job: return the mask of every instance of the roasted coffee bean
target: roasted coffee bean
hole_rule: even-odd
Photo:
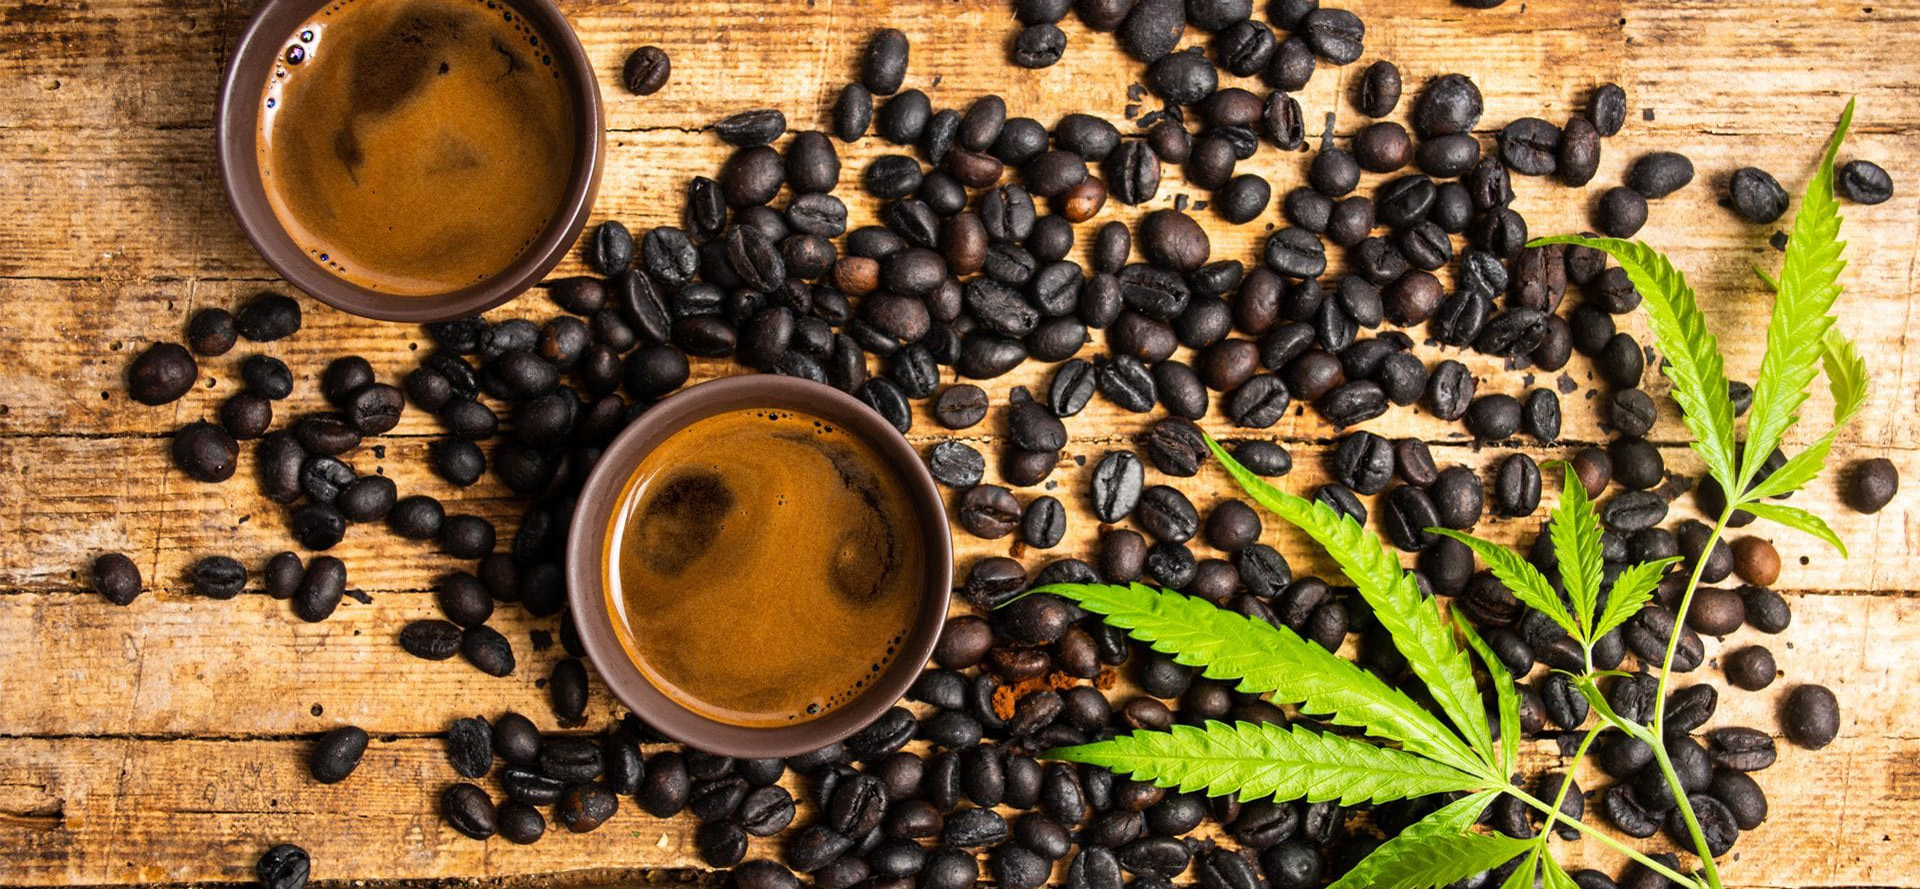
[[[369,738],[365,730],[352,726],[340,726],[329,731],[320,738],[310,752],[308,763],[310,773],[314,780],[323,784],[339,783],[349,777],[357,767],[366,749]]]
[[[1602,193],[1595,205],[1594,223],[1601,233],[1614,238],[1629,238],[1638,233],[1647,220],[1648,210],[1646,199],[1641,193],[1624,186],[1616,186]]]
[[[1344,197],[1357,187],[1362,170],[1360,165],[1351,153],[1339,148],[1324,148],[1316,153],[1309,167],[1308,181],[1318,192],[1333,198]]]
[[[670,76],[671,68],[669,56],[659,47],[648,45],[634,50],[626,59],[622,68],[622,84],[633,95],[644,96],[656,93],[665,86]],[[517,842],[529,842],[509,836]]]
[[[1208,454],[1205,436],[1192,421],[1177,417],[1157,422],[1145,435],[1143,445],[1149,460],[1164,474],[1177,477],[1193,477]]]
[[[1741,167],[1729,177],[1727,188],[1727,201],[1737,214],[1749,222],[1761,225],[1771,224],[1786,212],[1789,199],[1786,191],[1770,173],[1756,167]]]
[[[891,95],[900,89],[907,69],[910,49],[907,37],[898,29],[884,28],[875,31],[865,48],[860,67],[860,83],[875,95]]]
[[[1650,396],[1640,389],[1620,389],[1608,398],[1607,419],[1618,431],[1628,436],[1639,437],[1644,436],[1650,431],[1658,414]]]
[[[1388,406],[1385,392],[1378,384],[1370,380],[1357,380],[1342,384],[1329,391],[1317,403],[1323,417],[1337,428],[1355,425],[1383,414]]]
[[[346,569],[343,561],[331,556],[317,556],[309,563],[293,598],[295,615],[308,622],[319,622],[330,616],[344,597],[346,586]]]
[[[1292,463],[1290,454],[1281,446],[1274,442],[1255,440],[1247,440],[1234,447],[1233,456],[1244,467],[1255,474],[1265,477],[1272,477],[1284,475],[1290,472]]]
[[[189,321],[186,333],[187,344],[195,354],[206,357],[217,357],[230,351],[237,340],[238,334],[234,316],[224,308],[208,307],[196,311]],[[188,374],[190,381],[193,375]]]
[[[1395,466],[1393,445],[1386,440],[1370,432],[1361,431],[1342,436],[1330,458],[1330,469],[1335,479],[1360,494],[1370,495],[1382,492],[1393,476]]]
[[[1228,416],[1236,426],[1244,428],[1267,428],[1279,421],[1291,404],[1291,396],[1287,387],[1277,375],[1259,374],[1249,378],[1227,395],[1223,407]],[[1331,412],[1324,403],[1321,410],[1337,425],[1345,424],[1332,418],[1343,409],[1356,414],[1368,410],[1364,398],[1345,400]]]
[[[1102,522],[1115,523],[1130,515],[1140,501],[1143,488],[1143,467],[1137,456],[1129,451],[1114,451],[1107,454],[1096,466],[1091,478],[1091,494],[1095,516]]]
[[[1622,833],[1638,838],[1649,838],[1658,830],[1659,824],[1656,813],[1651,813],[1639,801],[1628,784],[1619,784],[1609,788],[1602,794],[1600,810]]]
[[[414,656],[430,660],[446,660],[459,650],[462,639],[460,628],[452,623],[441,620],[420,620],[407,624],[400,633],[399,640],[403,649]]]
[[[1017,528],[1021,513],[1018,502],[1006,488],[996,485],[980,484],[968,489],[962,496],[957,512],[960,525],[976,536],[985,539],[997,539],[1005,536]]]
[[[224,481],[232,476],[237,464],[238,444],[233,435],[219,426],[202,421],[195,421],[177,431],[174,435],[170,450],[175,466],[195,480],[212,483]]]
[[[92,588],[113,604],[125,606],[129,604],[142,593],[142,579],[137,567],[129,557],[118,553],[108,553],[97,557],[92,564],[90,579]]]
[[[1141,492],[1139,503],[1132,512],[1133,517],[1143,530],[1158,541],[1183,544],[1194,537],[1198,527],[1198,514],[1186,496],[1177,489],[1164,485],[1154,485]]]
[[[650,756],[646,761],[645,776],[636,800],[644,810],[655,817],[664,818],[677,814],[687,806],[691,795],[691,781],[683,755],[676,751],[664,751]]]
[[[505,637],[486,625],[466,629],[462,634],[460,652],[468,661],[483,672],[495,676],[506,676],[513,672],[515,661],[511,645]]]
[[[302,320],[299,304],[294,300],[283,295],[267,292],[257,295],[246,302],[235,315],[236,326],[241,336],[253,342],[266,342],[278,340],[292,335],[300,329]]]
[[[1724,636],[1738,629],[1745,621],[1745,606],[1739,594],[1732,590],[1717,588],[1702,588],[1697,590],[1686,616],[1688,625],[1703,635]]]
[[[1379,121],[1362,128],[1351,140],[1353,155],[1361,168],[1370,172],[1383,173],[1395,171],[1407,165],[1410,161],[1414,152],[1413,145],[1404,127],[1397,123],[1389,121]]]
[[[1479,478],[1469,468],[1456,466],[1441,471],[1428,489],[1428,494],[1433,501],[1441,526],[1461,530],[1471,528],[1478,520],[1484,507],[1484,491]]]
[[[1008,438],[1014,445],[1029,450],[1057,451],[1066,446],[1067,436],[1065,427],[1060,418],[1039,402],[1028,399],[1017,401],[1008,412]]]
[[[1316,54],[1338,65],[1345,65],[1357,59],[1363,52],[1364,24],[1356,15],[1344,9],[1325,7],[1312,10],[1302,19],[1297,32],[1303,35]]]
[[[457,831],[471,838],[482,840],[492,836],[496,831],[498,820],[494,803],[483,789],[471,783],[458,783],[448,787],[441,793],[440,808],[443,819]]]
[[[1759,785],[1752,777],[1740,772],[1716,771],[1708,788],[1708,793],[1726,808],[1734,823],[1740,830],[1753,830],[1766,820],[1768,809],[1766,797]]]
[[[566,789],[554,809],[555,820],[575,833],[585,833],[596,829],[616,813],[619,799],[608,789],[600,784],[574,784]],[[696,846],[701,850],[703,859],[716,866],[728,866],[738,861],[746,845],[743,832],[738,840],[736,853],[729,859],[723,854],[717,854],[719,849],[724,849],[724,839],[716,840],[707,824],[696,833]],[[736,832],[739,826],[729,824]]]
[[[1763,646],[1754,645],[1735,650],[1723,656],[1722,666],[1729,683],[1744,690],[1757,691],[1765,688],[1771,684],[1779,673],[1772,653]]]
[[[1894,190],[1891,178],[1886,170],[1873,162],[1856,158],[1840,166],[1834,178],[1835,192],[1855,203],[1870,205],[1886,202],[1893,196]]]
[[[1404,551],[1417,551],[1432,545],[1437,536],[1425,530],[1441,523],[1437,509],[1428,493],[1417,487],[1401,486],[1393,490],[1384,501],[1382,515],[1383,529],[1391,542]]]
[[[188,575],[195,593],[210,598],[223,600],[232,599],[244,591],[247,579],[246,569],[241,563],[231,557],[221,556],[209,556],[197,560],[189,570]]]
[[[1648,528],[1664,520],[1667,514],[1667,503],[1656,494],[1648,491],[1628,491],[1620,494],[1603,506],[1600,511],[1601,517],[1606,526],[1613,530],[1626,533]]]
[[[483,778],[491,769],[493,758],[493,745],[491,728],[484,720],[476,718],[456,719],[449,728],[447,739],[447,753],[456,773],[468,778]]]
[[[1794,688],[1788,695],[1782,708],[1782,729],[1788,738],[1801,747],[1817,750],[1826,746],[1837,736],[1840,728],[1840,716],[1836,696],[1822,685],[1802,685]]]
[[[1206,817],[1205,805],[1197,794],[1171,793],[1145,810],[1149,832],[1164,836],[1180,836],[1196,828]]]
[[[1067,522],[1065,509],[1055,497],[1043,495],[1030,502],[1023,515],[1021,525],[1022,540],[1029,546],[1042,549],[1048,549],[1059,544],[1064,536]]]
[[[1137,413],[1144,413],[1152,409],[1157,395],[1151,373],[1138,359],[1130,355],[1119,355],[1103,362],[1096,361],[1096,385],[1098,390],[1119,407]]]
[[[1153,836],[1136,840],[1118,849],[1116,855],[1121,867],[1130,873],[1170,880],[1186,870],[1191,860],[1191,854],[1185,844],[1175,838],[1163,836]]]
[[[303,889],[308,882],[310,871],[310,860],[307,852],[301,847],[291,844],[280,844],[271,848],[260,857],[256,864],[255,871],[256,878],[265,889]]]
[[[615,220],[606,220],[596,226],[586,248],[587,263],[595,272],[603,276],[612,276],[626,270],[634,259],[635,243],[628,229],[621,223]]]
[[[1626,176],[1626,186],[1649,200],[1663,198],[1684,187],[1692,181],[1695,171],[1690,160],[1679,153],[1667,151],[1658,151],[1644,155],[1634,161]]]
[[[1719,856],[1726,854],[1738,840],[1739,830],[1733,813],[1717,798],[1704,794],[1694,794],[1688,799],[1709,855]],[[1668,835],[1678,842],[1691,842],[1693,834],[1685,818],[1677,808],[1667,814],[1665,825]]]
[[[1497,514],[1506,517],[1521,517],[1529,515],[1537,509],[1541,492],[1541,478],[1538,467],[1527,454],[1515,453],[1503,458],[1496,471],[1494,485],[1494,507]]]
[[[1776,746],[1772,736],[1759,730],[1742,727],[1722,727],[1709,733],[1707,752],[1714,765],[1721,768],[1744,772],[1764,770],[1775,762],[1777,755]]]
[[[386,518],[389,529],[399,536],[407,539],[422,540],[434,539],[438,535],[445,517],[443,506],[432,497],[424,495],[414,495],[397,501],[388,512]]]
[[[777,109],[754,109],[733,114],[715,123],[713,127],[715,133],[721,140],[737,147],[748,147],[768,145],[785,133],[787,122],[784,114]]]
[[[1266,265],[1284,276],[1297,279],[1318,277],[1325,269],[1326,263],[1323,245],[1312,232],[1299,228],[1283,228],[1270,237],[1266,243],[1264,254]]]
[[[943,427],[954,430],[966,429],[980,422],[986,415],[988,404],[987,394],[980,387],[970,384],[954,384],[943,390],[933,405],[933,413],[936,419]],[[954,485],[961,488],[967,485]]]
[[[1884,508],[1897,495],[1899,484],[1898,471],[1887,458],[1870,458],[1856,462],[1847,468],[1843,498],[1851,509],[1864,514],[1874,514]]]

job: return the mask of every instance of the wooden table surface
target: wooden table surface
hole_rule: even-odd
[[[535,847],[468,840],[439,822],[434,798],[451,778],[439,735],[454,717],[516,709],[553,728],[542,682],[560,650],[534,650],[529,634],[552,626],[509,607],[493,619],[522,657],[509,679],[407,657],[393,641],[401,624],[436,612],[429,589],[449,558],[359,527],[336,550],[373,604],[346,603],[329,622],[305,625],[265,594],[209,602],[184,591],[183,568],[204,554],[231,554],[255,564],[287,545],[282,514],[243,480],[216,487],[185,480],[166,459],[167,435],[234,391],[239,358],[259,350],[288,360],[301,385],[279,416],[319,407],[316,375],[332,355],[358,353],[394,382],[427,343],[419,328],[355,320],[303,298],[307,325],[297,337],[203,363],[204,386],[169,407],[139,407],[124,394],[126,360],[155,339],[178,340],[193,309],[227,305],[277,282],[231,221],[213,163],[213,98],[222,61],[253,4],[187,0],[8,0],[0,5],[0,852],[0,885],[244,882],[264,847],[289,840],[312,850],[317,880],[601,879],[697,869],[687,817],[662,823],[628,809],[591,835],[550,834]],[[1396,60],[1412,93],[1427,76],[1464,71],[1487,93],[1486,128],[1526,114],[1564,120],[1598,82],[1618,81],[1631,96],[1628,129],[1607,143],[1597,187],[1619,181],[1627,159],[1654,148],[1685,151],[1701,171],[1694,185],[1656,205],[1644,238],[1673,255],[1701,293],[1738,377],[1758,366],[1764,298],[1748,267],[1778,263],[1767,236],[1715,205],[1726,175],[1744,163],[1768,168],[1797,196],[1846,97],[1861,102],[1845,155],[1875,159],[1892,172],[1899,194],[1881,206],[1844,205],[1850,261],[1840,323],[1867,355],[1875,390],[1868,411],[1842,435],[1835,462],[1888,456],[1911,486],[1876,517],[1847,512],[1829,475],[1794,500],[1826,517],[1853,548],[1849,561],[1790,531],[1757,528],[1780,545],[1794,624],[1780,637],[1735,636],[1772,647],[1786,675],[1770,692],[1725,694],[1716,723],[1776,728],[1778,694],[1800,681],[1829,684],[1842,702],[1841,739],[1816,753],[1782,742],[1779,764],[1761,776],[1773,810],[1723,867],[1730,886],[1920,886],[1920,735],[1910,710],[1920,670],[1920,531],[1908,520],[1920,474],[1920,346],[1909,339],[1920,276],[1920,9],[1877,0],[1519,0],[1479,13],[1442,0],[1353,0],[1369,27],[1366,57]],[[566,7],[606,84],[610,157],[597,213],[639,228],[676,222],[683,182],[716,169],[726,152],[704,127],[726,113],[769,104],[784,109],[796,128],[817,126],[872,28],[894,24],[914,39],[909,81],[949,108],[991,91],[1043,122],[1075,109],[1121,119],[1138,66],[1071,20],[1067,60],[1048,71],[1024,72],[1002,62],[1013,28],[1003,0],[567,2]],[[520,509],[493,480],[456,492],[421,465],[436,422],[412,410],[399,427],[353,454],[354,464],[512,528]],[[1073,513],[1067,541],[1051,555],[1088,555],[1094,534],[1081,460],[1127,444],[1145,422],[1099,401],[1068,423],[1073,440],[1054,480]],[[307,779],[304,754],[316,734],[349,722],[376,738],[351,781],[322,787]],[[1457,427],[1402,408],[1366,425],[1384,435],[1427,438],[1441,463],[1488,464]],[[1262,432],[1294,450],[1291,491],[1319,485],[1331,430],[1309,411]],[[1591,195],[1523,180],[1519,204],[1536,233],[1582,229]],[[85,589],[88,562],[106,550],[133,555],[150,590],[129,608],[112,607]],[[1589,366],[1576,356],[1563,443],[1527,449],[1543,459],[1604,438],[1591,406]],[[1358,66],[1322,69],[1300,97],[1313,128],[1331,110],[1343,135],[1361,123],[1344,96]],[[645,42],[668,49],[675,73],[663,93],[636,99],[615,86],[621,59]],[[1218,257],[1254,258],[1275,211],[1237,228],[1203,212]],[[1284,192],[1303,178],[1303,158],[1267,150],[1247,164]],[[1672,467],[1695,468],[1670,402],[1653,436]],[[1204,507],[1228,492],[1225,475],[1213,468],[1179,484]],[[1271,521],[1268,536],[1305,572],[1331,569]],[[882,146],[872,138],[847,151],[843,193]],[[1520,391],[1522,380],[1476,358],[1484,390]],[[1011,547],[961,536],[959,566]],[[1046,379],[1033,365],[990,384],[995,395]],[[554,309],[534,294],[495,314],[547,317]],[[596,681],[590,717],[600,727],[620,712]],[[1487,534],[1526,540],[1531,521],[1487,522]],[[1566,860],[1611,864],[1590,842],[1562,847]],[[940,434],[921,412],[912,438],[924,447]],[[965,435],[991,449],[998,416]],[[1529,744],[1535,765],[1552,766],[1554,744]],[[1172,170],[1155,207],[1187,190]],[[1204,425],[1220,436],[1245,437],[1216,416]],[[700,362],[697,377],[732,372],[724,363]],[[1712,666],[1688,678],[1724,683]]]

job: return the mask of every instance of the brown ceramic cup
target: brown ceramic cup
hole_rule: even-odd
[[[944,503],[926,465],[902,435],[866,405],[832,387],[792,377],[758,374],[723,378],[695,385],[660,402],[635,419],[605,450],[580,494],[568,534],[566,573],[571,612],[588,656],[613,694],[659,732],[699,750],[743,758],[785,757],[811,751],[843,739],[874,721],[896,703],[917,678],[932,653],[947,614],[952,584],[952,549]],[[836,424],[874,446],[905,482],[922,536],[927,568],[919,613],[896,658],[861,695],[809,721],[771,728],[750,728],[716,721],[676,703],[650,682],[632,660],[621,639],[610,597],[607,541],[627,483],[644,458],[663,441],[693,423],[721,413],[752,408],[786,409],[810,414]]]
[[[288,234],[271,207],[261,175],[257,141],[264,88],[297,29],[335,0],[264,0],[249,21],[223,74],[217,109],[216,136],[222,182],[234,214],[251,243],[272,268],[295,287],[326,304],[360,316],[389,321],[426,322],[476,314],[502,304],[535,285],[564,258],[591,212],[599,181],[604,151],[603,109],[594,70],[572,27],[553,0],[507,0],[545,36],[575,106],[575,155],[564,199],[548,228],[504,270],[483,281],[442,295],[408,296],[375,291],[341,278],[312,260]]]

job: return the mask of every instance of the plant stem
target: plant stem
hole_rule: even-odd
[[[1605,725],[1603,721],[1596,720],[1596,724],[1585,735],[1566,768],[1566,773],[1553,802],[1553,809],[1548,813],[1546,822],[1542,829],[1543,834],[1549,833],[1554,829],[1556,821],[1569,820],[1561,812],[1562,805],[1574,782],[1575,769],[1584,758],[1589,748]]]
[[[1738,497],[1730,497],[1717,520],[1698,558],[1675,613],[1672,633],[1667,646],[1658,683],[1653,717],[1651,746],[1685,822],[1710,889],[1722,889],[1717,867],[1684,788],[1665,749],[1664,721],[1668,689],[1674,658],[1684,630],[1684,620],[1690,608],[1691,601],[1699,586],[1704,568],[1740,501]]]
[[[1700,884],[1696,879],[1678,872],[1609,836],[1594,829],[1578,819],[1563,818],[1568,825],[1635,861],[1664,876],[1682,886],[1698,888]],[[1546,814],[1551,818],[1558,810],[1521,789],[1509,786],[1503,790]]]

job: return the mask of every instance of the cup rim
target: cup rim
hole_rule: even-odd
[[[798,378],[770,374],[748,374],[708,380],[677,392],[644,412],[608,445],[583,486],[570,524],[566,555],[568,596],[577,632],[590,661],[614,695],[650,726],[672,739],[704,751],[743,758],[787,757],[826,747],[861,730],[897,704],[929,662],[948,614],[952,592],[952,544],[944,501],[926,465],[903,435],[865,404],[833,387]],[[751,407],[784,408],[807,412],[841,424],[875,447],[905,482],[921,528],[927,563],[920,610],[895,659],[866,690],[848,702],[810,721],[769,728],[752,728],[720,722],[679,705],[659,690],[632,662],[618,636],[603,580],[603,557],[613,518],[634,469],[659,443],[693,423],[722,412]]]
[[[235,218],[259,255],[288,283],[325,304],[359,316],[388,321],[427,322],[478,314],[507,302],[536,285],[564,259],[591,214],[605,156],[604,108],[593,66],[570,23],[553,0],[501,0],[540,28],[570,85],[576,113],[576,141],[573,167],[561,205],[536,241],[503,270],[482,281],[448,293],[425,296],[406,296],[372,290],[337,276],[313,262],[285,230],[271,206],[261,178],[257,144],[260,110],[259,94],[293,29],[336,0],[266,0],[252,15],[232,53],[221,80],[216,117],[216,143],[222,185]]]

